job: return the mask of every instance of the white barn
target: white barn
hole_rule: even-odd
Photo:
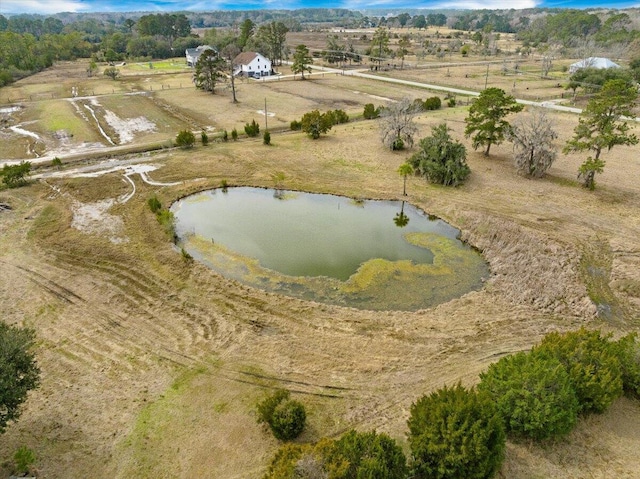
[[[579,70],[583,68],[594,68],[599,69],[620,68],[620,66],[607,58],[597,57],[591,57],[581,60],[570,65],[569,69],[569,73],[572,74]]]
[[[272,75],[272,63],[269,59],[258,53],[254,52],[242,52],[234,58],[234,75],[245,75],[251,77],[260,77]]]

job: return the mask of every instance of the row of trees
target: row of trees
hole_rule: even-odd
[[[489,156],[491,146],[507,140],[513,142],[515,166],[520,174],[540,178],[552,164],[557,155],[553,142],[558,136],[551,121],[544,111],[534,110],[527,116],[519,116],[512,124],[506,119],[511,114],[521,112],[524,106],[516,102],[515,98],[498,88],[488,88],[481,92],[470,107],[465,122],[465,136],[471,138],[473,149],[484,148],[484,156]],[[594,156],[588,156],[579,169],[578,176],[589,190],[595,188],[595,175],[602,172],[605,164],[601,157],[602,153],[618,145],[634,145],[638,143],[638,137],[630,131],[629,121],[632,117],[638,94],[634,86],[623,80],[607,81],[601,90],[593,96],[581,114],[573,136],[564,146],[563,152],[591,152]],[[445,124],[433,129],[433,135],[420,143],[420,150],[407,161],[415,172],[424,176],[431,182],[453,185],[459,184],[470,174],[464,159],[466,154],[463,146],[451,140]],[[416,111],[415,104],[405,99],[384,109],[381,124],[382,143],[393,151],[413,146],[417,128],[413,120]]]
[[[634,333],[615,341],[608,336],[584,328],[575,332],[549,334],[528,352],[522,352],[504,357],[481,374],[476,388],[466,388],[460,385],[445,387],[421,397],[411,405],[407,436],[411,454],[408,461],[398,443],[386,434],[351,430],[335,440],[323,438],[314,444],[285,444],[276,452],[264,479],[312,478],[343,479],[369,478],[404,479],[492,478],[504,461],[507,436],[517,440],[548,441],[564,436],[574,428],[581,416],[603,412],[624,392],[637,397],[640,393],[640,346]]]
[[[185,48],[199,45],[201,40],[191,34],[191,28],[185,16],[174,14],[142,16],[137,23],[129,19],[119,26],[101,24],[94,20],[64,25],[61,20],[50,17],[44,20],[23,16],[13,16],[8,20],[0,15],[0,87],[52,65],[54,61],[93,57],[99,61],[117,61],[129,56],[134,57],[165,58],[175,56],[176,52],[183,52]]]
[[[514,143],[514,158],[518,172],[539,178],[550,167],[556,156],[552,141],[558,137],[545,113],[539,112],[534,113],[526,120],[517,120],[512,127],[505,119],[508,114],[521,111],[523,106],[517,104],[514,98],[498,88],[490,88],[483,91],[470,107],[466,121],[465,136],[471,136],[474,149],[485,147],[484,155],[488,157],[491,145],[501,143],[506,137]],[[592,152],[594,156],[589,156],[579,168],[578,177],[582,179],[585,187],[591,189],[595,188],[595,175],[602,172],[605,164],[600,155],[618,145],[634,145],[638,143],[638,137],[631,133],[628,120],[632,117],[637,98],[637,92],[634,86],[623,80],[617,79],[607,81],[599,92],[593,96],[581,114],[573,136],[563,148],[564,153],[577,152]]]

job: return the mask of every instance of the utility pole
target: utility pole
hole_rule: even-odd
[[[488,80],[489,68],[489,64],[487,64],[487,67],[485,79],[485,86],[484,88],[486,91],[487,87]]]
[[[265,96],[265,106],[264,110],[265,118],[265,131],[268,131],[268,124],[267,120],[268,116],[267,107],[267,101]]]

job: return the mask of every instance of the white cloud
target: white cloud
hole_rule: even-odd
[[[51,14],[62,12],[75,12],[87,10],[86,6],[81,1],[69,0],[0,0],[0,13],[28,13]]]

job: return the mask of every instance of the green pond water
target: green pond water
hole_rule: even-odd
[[[225,276],[259,288],[309,300],[373,310],[415,310],[432,306],[480,288],[484,278],[488,277],[488,268],[479,253],[458,240],[459,231],[438,218],[433,218],[411,205],[399,201],[356,200],[339,196],[245,187],[224,190],[217,189],[199,193],[177,201],[171,208],[176,218],[176,231],[181,244],[192,256]]]

